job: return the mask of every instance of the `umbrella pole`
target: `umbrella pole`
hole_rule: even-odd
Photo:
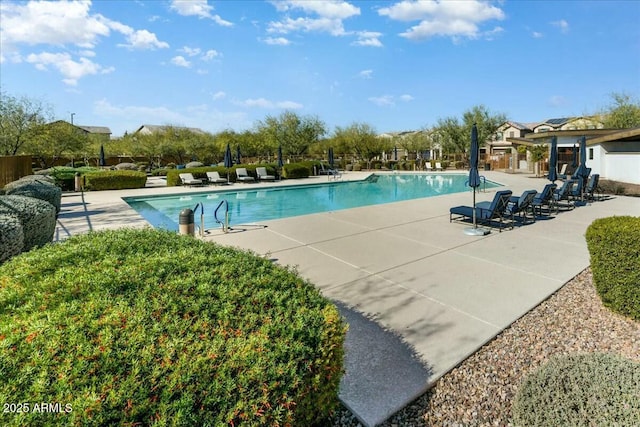
[[[473,189],[473,221],[474,229],[477,229],[476,207],[476,195],[475,186]]]

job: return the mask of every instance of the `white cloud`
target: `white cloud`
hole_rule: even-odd
[[[158,40],[156,35],[146,30],[136,30],[126,34],[129,44],[118,44],[119,47],[125,47],[134,50],[138,49],[140,50],[162,48],[169,48],[169,44]]]
[[[426,1],[420,2],[404,0],[389,7],[382,8],[378,10],[379,15],[386,16],[394,20],[407,22],[414,21],[421,21],[399,35],[412,40],[421,40],[436,36],[456,37],[477,38],[483,35],[478,26],[486,21],[493,20],[501,20],[505,18],[504,12],[497,7],[478,0],[471,0],[455,2],[451,1],[444,2]],[[487,34],[492,35],[501,29],[495,29]]]
[[[414,97],[408,94],[404,94],[399,97],[401,101],[408,102],[414,100]]]
[[[364,79],[370,79],[372,78],[373,70],[369,69],[365,69],[367,70],[363,70],[358,73],[359,77],[363,78]]]
[[[201,53],[201,49],[199,48],[191,48],[187,46],[182,47],[184,48],[179,49],[179,51],[184,53],[188,56],[196,56],[200,54]]]
[[[288,16],[278,22],[269,22],[267,29],[268,33],[276,33],[285,34],[298,31],[309,32],[324,32],[335,36],[339,36],[347,34],[343,25],[343,20],[360,14],[360,9],[347,2],[340,0],[285,0],[271,2],[279,12],[287,13],[294,12],[300,12],[307,15],[313,15],[313,17],[298,17],[294,19]]]
[[[543,33],[534,31],[532,33],[532,37],[537,38],[541,38],[543,37]]]
[[[182,67],[189,68],[192,64],[182,56],[178,55],[179,56],[176,56],[171,59],[171,63],[177,66]]]
[[[369,97],[368,100],[374,104],[378,106],[391,106],[395,105],[393,98],[393,96],[389,95],[382,95],[384,96],[376,97]]]
[[[212,95],[213,100],[217,100],[222,99],[226,97],[226,93],[222,91],[218,91]]]
[[[569,24],[566,20],[562,19],[562,20],[550,22],[552,23],[550,24],[560,29],[561,32],[565,34],[569,32]]]
[[[271,45],[279,45],[284,46],[289,45],[292,43],[287,38],[281,37],[269,37],[260,40],[266,44]]]
[[[235,104],[246,107],[251,108],[276,109],[276,108],[285,109],[299,109],[303,108],[303,105],[292,101],[278,101],[276,102],[268,100],[264,98],[259,98],[255,99],[247,99],[243,101],[236,101]]]
[[[21,44],[32,45],[42,44],[60,46],[71,44],[88,49],[93,49],[101,37],[107,37],[114,31],[121,33],[127,37],[129,43],[123,46],[139,49],[148,48],[161,48],[168,47],[167,43],[158,41],[156,35],[146,30],[136,30],[119,22],[111,20],[99,14],[90,14],[91,1],[86,0],[72,2],[68,1],[51,2],[47,1],[31,1],[25,4],[5,3],[0,4],[0,11],[2,15],[2,38],[3,48],[16,46]]]
[[[361,46],[379,47],[383,47],[382,43],[379,39],[382,35],[382,33],[376,32],[366,31],[356,32],[358,39],[352,43],[352,45]]]
[[[219,56],[221,56],[221,54],[215,50],[209,50],[203,54],[201,58],[201,59],[205,61],[209,61]]]
[[[224,26],[232,26],[232,23],[223,19],[218,14],[212,14],[214,7],[208,4],[207,0],[172,0],[170,8],[179,14],[185,16],[196,16],[202,19],[203,18],[211,19],[219,25]]]
[[[68,53],[57,53],[44,52],[37,54],[29,54],[26,58],[26,62],[34,64],[36,68],[42,71],[47,71],[50,65],[58,70],[64,77],[63,82],[68,85],[73,86],[77,85],[79,79],[87,75],[106,74],[114,71],[113,67],[106,68],[99,65],[86,58],[82,57],[78,61],[74,61]]]

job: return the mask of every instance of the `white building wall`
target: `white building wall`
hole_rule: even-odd
[[[636,184],[640,184],[640,153],[613,153],[609,152],[604,158],[604,170],[601,174],[601,177],[612,180]],[[586,165],[590,165],[588,161]],[[591,173],[595,173],[593,169]],[[595,152],[594,154],[594,161],[595,159]]]

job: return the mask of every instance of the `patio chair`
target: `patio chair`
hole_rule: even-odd
[[[258,167],[256,168],[256,172],[258,179],[258,181],[272,181],[276,180],[274,175],[268,175],[266,168],[267,167]]]
[[[432,168],[431,162],[427,161],[425,164],[425,170],[428,171],[433,171],[433,166]]]
[[[553,207],[557,207],[553,196],[558,184],[553,183],[549,183],[543,188],[542,192],[536,194],[532,202],[533,209],[535,213],[535,208],[538,208],[540,216],[542,216],[542,209],[545,205],[547,207],[548,215],[550,215]]]
[[[203,185],[203,180],[194,178],[192,174],[190,173],[180,173],[179,176],[181,180],[182,185],[186,185],[190,186],[197,185]]]
[[[567,178],[567,173],[566,173],[568,165],[566,162],[562,167],[560,171],[557,175],[557,178],[562,180],[566,180]]]
[[[237,181],[244,182],[252,182],[256,180],[251,176],[249,176],[246,168],[237,168],[235,171],[237,177]]]
[[[500,233],[502,231],[503,225],[506,226],[506,221],[511,220],[511,228],[513,228],[513,217],[507,208],[512,193],[509,189],[496,192],[493,200],[489,203],[488,201],[476,203],[475,212],[476,210],[476,223],[490,225],[496,220],[498,220]],[[457,206],[450,209],[450,222],[467,219],[472,220],[474,208],[470,206]]]
[[[587,199],[593,201],[601,199],[600,195],[601,191],[598,185],[599,181],[599,174],[594,174],[590,176],[590,177],[586,187],[585,186],[584,194]],[[596,193],[599,194],[596,199]]]
[[[436,162],[435,167],[435,168],[437,171],[441,171],[443,170],[442,166],[440,162]]]
[[[574,202],[581,199],[582,197],[583,190],[584,186],[584,181],[581,176],[578,179],[574,180],[574,184],[573,188],[569,191],[569,195],[570,197]]]
[[[566,180],[561,188],[554,190],[553,196],[554,202],[556,206],[556,211],[558,211],[560,206],[559,202],[564,201],[568,202],[564,206],[569,209],[573,209],[574,205],[572,202],[572,194],[573,188],[577,181],[572,179],[570,180]]]
[[[340,172],[336,169],[332,168],[325,168],[323,163],[320,163],[320,172],[319,170],[320,175],[329,175],[327,176],[336,178],[341,177],[341,176]]]
[[[221,177],[217,171],[211,171],[206,173],[207,177],[207,180],[209,184],[224,184],[229,183],[227,179]]]
[[[527,222],[529,212],[534,223],[536,220],[535,209],[532,203],[537,193],[537,190],[525,190],[521,196],[511,196],[507,208],[507,213],[514,217],[514,219],[517,214],[525,225]]]

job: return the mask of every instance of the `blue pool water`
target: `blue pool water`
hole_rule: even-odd
[[[259,184],[246,185],[246,188],[238,189],[238,184],[231,190],[164,196],[134,197],[124,197],[123,200],[144,217],[154,227],[178,231],[178,219],[180,211],[186,208],[194,209],[198,203],[204,204],[205,220],[205,229],[219,228],[212,213],[223,199],[228,202],[231,225],[260,223],[264,221],[322,212],[333,211],[371,205],[381,204],[466,191],[471,190],[466,185],[468,174],[387,174],[369,176],[365,181],[333,182],[321,184],[267,188]],[[500,184],[486,180],[486,188],[496,187]],[[195,215],[196,225],[200,220],[200,208]],[[224,218],[224,209],[220,209],[219,218]]]

